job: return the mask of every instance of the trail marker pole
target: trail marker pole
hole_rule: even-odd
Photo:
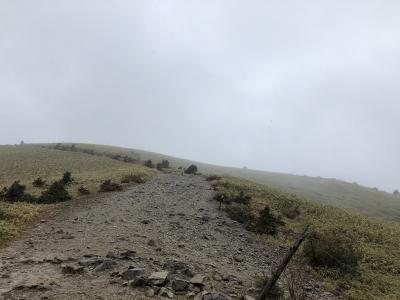
[[[305,238],[310,225],[307,225],[301,235],[291,248],[281,263],[273,273],[268,281],[262,290],[258,298],[256,299],[260,300],[264,300],[267,299],[267,296],[270,292],[283,272],[293,256]]]

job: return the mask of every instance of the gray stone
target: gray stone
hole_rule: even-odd
[[[137,277],[130,281],[129,286],[134,287],[132,288],[141,287],[145,287],[148,283],[148,278],[142,275],[141,276],[137,276]]]
[[[116,266],[116,262],[112,260],[107,260],[103,262],[94,269],[95,272],[99,272],[112,269]]]
[[[240,254],[238,254],[234,256],[234,260],[237,262],[243,262],[244,260],[244,256]]]
[[[187,291],[189,286],[189,282],[185,280],[179,279],[175,279],[172,283],[172,288],[174,291],[179,292]]]
[[[174,297],[174,293],[170,290],[164,287],[162,288],[161,288],[158,294],[159,296],[164,297],[172,298]]]
[[[148,297],[152,297],[156,294],[155,293],[154,289],[150,288],[147,288],[145,292],[145,296]]]
[[[162,285],[166,282],[169,272],[167,271],[159,271],[161,272],[156,272],[152,273],[148,279],[149,280],[149,284],[152,285],[158,286]]]
[[[203,300],[231,300],[232,298],[222,293],[212,292],[206,294],[200,299]]]
[[[207,279],[205,276],[198,274],[194,276],[190,281],[191,284],[200,286],[204,286]]]
[[[143,275],[145,271],[141,268],[131,268],[133,269],[128,269],[128,270],[122,273],[121,278],[124,280],[129,281],[127,280],[132,280],[139,276]]]
[[[84,267],[82,266],[73,265],[67,264],[63,264],[62,266],[61,264],[62,271],[63,273],[70,274],[76,274],[83,273],[84,271]]]

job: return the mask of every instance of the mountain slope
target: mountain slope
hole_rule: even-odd
[[[188,160],[146,151],[109,146],[105,146],[82,144],[77,144],[78,147],[93,149],[93,150],[125,155],[139,156],[143,160],[152,159],[155,163],[164,159],[168,159],[173,167],[181,166],[186,167],[192,163],[196,163],[201,173],[211,173],[221,175],[227,175],[241,178],[249,180],[276,188],[286,192],[293,193],[313,201],[346,209],[365,214],[369,216],[381,218],[388,220],[400,222],[400,196],[396,196],[385,192],[379,191],[356,184],[334,179],[318,178],[263,171],[217,166]]]

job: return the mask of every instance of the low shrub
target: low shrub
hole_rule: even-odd
[[[121,179],[121,183],[139,183],[137,184],[144,183],[146,181],[144,176],[139,174],[129,174],[131,175],[126,175]]]
[[[193,164],[191,165],[186,169],[185,168],[185,173],[188,174],[196,174],[198,171],[198,169],[196,165]]]
[[[100,192],[107,192],[120,191],[122,190],[122,186],[120,184],[112,182],[111,180],[105,180],[100,186]]]
[[[259,233],[267,234],[269,235],[273,235],[277,234],[279,225],[280,226],[284,226],[284,222],[282,221],[280,216],[276,216],[271,212],[270,208],[267,204],[259,213],[259,215],[255,224],[254,230]]]
[[[148,167],[149,168],[154,168],[155,167],[152,161],[153,160],[147,160],[144,162],[144,166]]]
[[[86,188],[84,186],[80,186],[78,190],[79,195],[89,195],[90,193],[90,191]]]
[[[67,201],[72,199],[68,192],[65,188],[65,186],[62,181],[57,181],[53,183],[52,183],[46,191],[42,192],[42,195],[38,198],[38,202],[40,203],[47,204],[61,202]]]
[[[225,208],[226,214],[227,212],[228,217],[242,224],[246,225],[246,227],[251,227],[255,220],[254,216],[251,212],[251,210],[249,206],[243,205],[230,205]]]
[[[5,198],[10,200],[20,198],[25,194],[26,186],[20,184],[20,181],[14,181],[14,182],[8,189],[4,190],[4,196]]]
[[[216,175],[210,175],[206,177],[206,181],[216,181],[221,179],[221,177]]]
[[[74,179],[73,180],[71,172],[68,171],[64,173],[62,178],[60,182],[64,185],[68,185],[72,183]]]
[[[315,231],[310,234],[304,245],[304,253],[314,267],[319,267],[332,268],[337,270],[341,273],[355,273],[361,258],[360,252],[355,247],[354,240],[343,232],[331,229],[320,232]]]
[[[44,187],[44,186],[46,183],[47,182],[43,180],[39,177],[33,181],[32,184],[34,187],[38,187],[39,188]]]

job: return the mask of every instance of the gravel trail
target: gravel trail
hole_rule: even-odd
[[[159,295],[152,296],[153,292],[167,295],[173,290],[175,299],[192,298],[202,290],[217,291],[235,299],[245,295],[254,295],[254,278],[263,273],[268,272],[278,253],[273,253],[270,247],[219,211],[216,202],[212,200],[213,190],[203,177],[163,174],[155,177],[146,183],[132,187],[123,192],[97,195],[63,204],[59,212],[39,222],[22,238],[0,251],[0,299],[158,299]],[[171,289],[160,288],[160,284],[154,284],[151,289],[147,284],[128,276],[140,269],[141,278],[147,279],[154,271],[169,271],[168,280],[161,285]],[[319,290],[317,299],[334,299],[333,295]]]

